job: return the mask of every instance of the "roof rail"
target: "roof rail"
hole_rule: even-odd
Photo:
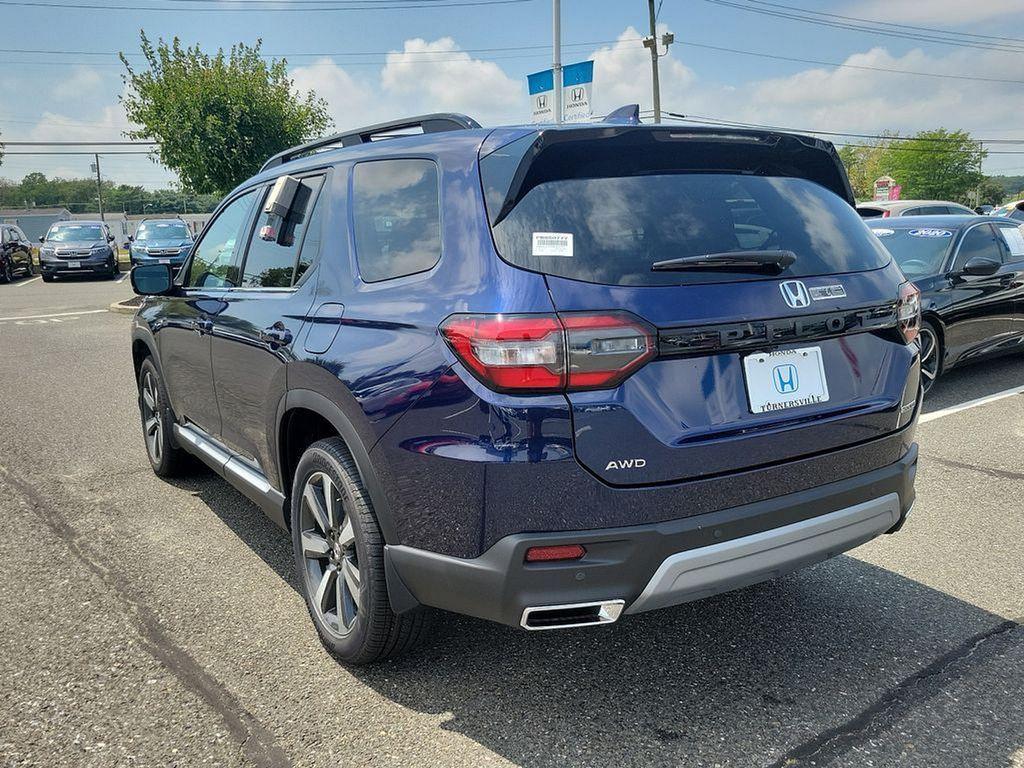
[[[317,150],[338,145],[345,147],[370,142],[376,137],[382,138],[389,132],[405,130],[420,127],[423,133],[434,133],[458,130],[481,128],[480,123],[465,115],[456,113],[436,113],[381,123],[336,134],[288,149],[272,157],[262,166],[261,171],[280,165],[301,156],[312,153]]]

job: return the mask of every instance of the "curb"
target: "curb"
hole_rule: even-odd
[[[134,314],[140,308],[137,306],[128,306],[120,302],[116,302],[109,305],[109,311],[125,314]]]

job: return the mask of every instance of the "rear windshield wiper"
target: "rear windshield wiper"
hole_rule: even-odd
[[[651,271],[702,270],[716,270],[773,269],[779,272],[796,262],[796,254],[788,250],[748,250],[746,251],[734,251],[688,256],[655,262],[651,267]]]

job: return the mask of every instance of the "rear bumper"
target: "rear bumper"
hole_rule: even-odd
[[[884,533],[898,531],[912,505],[918,453],[916,444],[897,462],[870,472],[784,496],[673,521],[618,528],[552,533],[522,533],[504,537],[477,558],[458,558],[400,545],[384,548],[389,592],[394,609],[402,611],[422,604],[529,629],[529,618],[538,607],[596,605],[593,617],[608,616],[607,607],[622,601],[626,613],[636,613],[686,602],[762,581],[837,555]],[[575,562],[525,564],[524,557],[528,547],[572,543],[586,546],[587,556]],[[545,622],[544,628],[580,623],[578,612],[567,612],[566,624]],[[582,623],[609,623],[606,618]]]

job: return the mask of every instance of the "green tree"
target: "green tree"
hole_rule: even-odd
[[[992,177],[986,177],[980,184],[977,189],[979,200],[979,205],[986,204],[996,206],[1000,205],[1004,200],[1006,193],[1001,183]]]
[[[159,38],[155,45],[141,32],[141,48],[149,69],[136,72],[123,53],[119,55],[126,71],[123,77],[127,90],[122,100],[128,119],[141,128],[126,133],[132,138],[158,141],[156,154],[161,163],[175,171],[185,187],[199,193],[224,193],[255,173],[266,159],[278,152],[323,134],[331,124],[325,102],[310,91],[303,96],[294,92],[284,59],[267,62],[260,56],[261,40],[251,47],[244,44],[233,46],[227,55],[221,48],[212,56],[195,47],[183,48],[176,37],[169,44]]]
[[[886,158],[887,172],[902,185],[902,197],[910,199],[935,199],[969,203],[971,193],[984,179],[980,164],[988,154],[964,131],[948,131],[941,128],[917,133],[912,139],[895,143],[888,149]]]
[[[870,200],[874,192],[874,180],[888,173],[887,153],[898,133],[885,132],[886,139],[873,140],[871,144],[847,145],[840,148],[839,154],[847,170],[851,185],[858,200]]]

